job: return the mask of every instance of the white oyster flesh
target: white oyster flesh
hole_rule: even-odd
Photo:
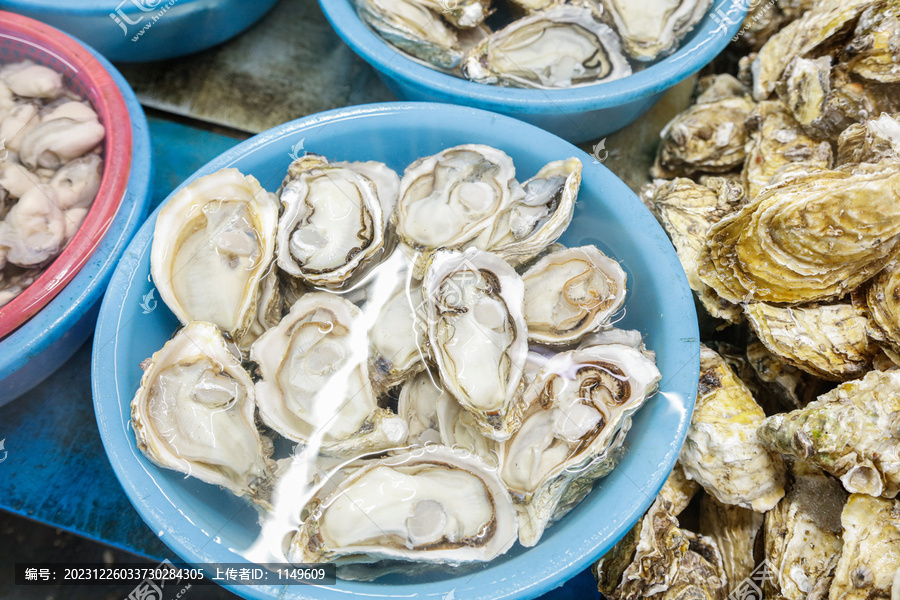
[[[407,442],[414,445],[441,444],[441,437],[438,418],[438,401],[447,394],[440,388],[436,376],[426,371],[422,371],[408,380],[401,389],[398,400],[398,414],[408,424],[408,435]]]
[[[404,278],[381,309],[369,332],[369,370],[374,386],[379,390],[389,389],[425,367],[426,343],[424,321],[424,299],[420,282],[408,278]]]
[[[386,449],[402,444],[408,435],[406,423],[390,411],[379,408],[367,374],[365,346],[360,350],[358,344],[364,337],[359,330],[363,326],[360,310],[344,298],[325,292],[312,292],[302,295],[277,326],[268,330],[250,347],[250,358],[258,364],[261,379],[256,383],[260,419],[267,425],[285,437],[298,442],[308,442],[317,432],[322,434],[322,453],[334,456],[356,456],[363,452]]]
[[[278,224],[277,243],[277,264],[286,272],[314,286],[341,287],[362,267],[374,258],[383,247],[385,222],[376,184],[360,172],[367,169],[332,165],[324,158],[314,155],[307,155],[291,163],[279,196],[284,209]],[[386,194],[390,193],[387,185],[384,189]]]
[[[272,487],[271,441],[261,437],[254,420],[255,398],[253,382],[214,324],[192,321],[150,358],[131,406],[131,422],[139,449],[155,464],[187,474],[206,482],[224,487],[239,496],[247,495],[264,504]]]
[[[636,3],[632,0],[602,0],[607,15],[612,21],[622,39],[626,51],[634,58],[641,61],[651,61],[675,51],[680,41],[705,15],[713,0],[650,0]]]
[[[322,486],[305,508],[309,515],[291,540],[288,558],[292,563],[336,562],[340,565],[355,562],[375,562],[380,560],[423,561],[434,564],[457,564],[488,561],[506,552],[516,539],[516,514],[508,495],[496,472],[477,457],[465,452],[433,444],[377,460],[359,461],[350,465]]]
[[[626,274],[618,262],[608,257],[593,246],[584,246],[579,248],[570,248],[551,253],[538,261],[522,275],[525,286],[524,309],[530,341],[548,345],[563,345],[576,342],[587,334],[598,330],[609,323],[612,316],[624,303],[626,292]]]
[[[510,439],[500,444],[501,477],[509,489],[520,515],[520,543],[527,547],[535,545],[546,527],[566,514],[589,492],[595,480],[609,473],[617,460],[619,450],[631,423],[631,416],[655,390],[660,374],[653,361],[633,347],[616,344],[608,344],[559,353],[547,360],[523,395],[527,405],[521,426]]]
[[[550,162],[532,178],[523,184],[524,197],[512,203],[497,219],[486,244],[481,243],[481,238],[476,242],[477,246],[495,253],[515,267],[527,262],[542,252],[559,238],[571,222],[581,182],[582,163],[576,158]]]
[[[348,168],[371,181],[375,188],[378,199],[382,209],[383,228],[387,228],[391,214],[396,206],[399,195],[400,179],[395,171],[383,163],[375,161],[366,161],[362,162],[335,162],[330,165],[339,168]]]
[[[619,39],[611,28],[597,21],[591,9],[573,5],[559,5],[515,21],[506,27],[494,33],[467,54],[461,66],[463,75],[474,82],[517,87],[545,89],[565,88],[618,79],[630,75],[632,70],[621,50]]]
[[[274,195],[264,190],[253,176],[244,176],[236,169],[225,169],[198,179],[178,191],[160,211],[157,218],[151,252],[151,274],[162,299],[182,323],[198,320],[212,322],[237,341],[247,331],[255,314],[258,286],[268,269],[274,253],[278,208]]]
[[[423,286],[426,303],[428,342],[445,389],[457,399],[475,418],[477,425],[483,434],[498,441],[508,439],[517,425],[521,406],[517,399],[528,350],[526,326],[522,309],[524,287],[521,277],[506,262],[490,253],[471,248],[464,252],[440,251],[436,253],[426,275]]]
[[[447,393],[442,391],[435,400],[436,414],[441,443],[446,446],[464,450],[478,456],[488,464],[494,466],[499,465],[498,448],[498,442],[484,435],[479,428],[475,418],[471,412],[464,410],[457,400]]]
[[[515,169],[512,159],[502,151],[487,146],[470,144],[449,148],[435,155],[419,159],[406,169],[401,180],[400,198],[392,218],[401,241],[415,251],[425,253],[443,248],[458,249],[492,227],[497,216],[513,202],[524,195],[515,178]]]

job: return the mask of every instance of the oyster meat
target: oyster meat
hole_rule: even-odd
[[[369,370],[370,376],[377,391],[384,391],[406,380],[415,373],[425,368],[424,358],[427,354],[424,317],[424,300],[421,283],[405,276],[381,309],[380,313],[368,332],[369,348]]]
[[[805,408],[767,418],[758,431],[760,441],[773,450],[804,460],[840,478],[848,492],[893,498],[900,490],[900,434],[895,422],[900,410],[900,397],[895,392],[900,384],[900,370],[870,371],[860,380],[847,382],[820,397]]]
[[[335,562],[340,565],[355,562],[374,562],[379,560],[426,561],[432,564],[458,564],[487,561],[507,551],[515,541],[517,526],[516,514],[508,495],[496,472],[470,453],[431,444],[382,459],[357,461],[348,465],[323,484],[303,510],[307,517],[292,538],[287,557],[293,563]]]
[[[491,12],[491,0],[455,0],[451,2],[438,0],[412,0],[412,4],[419,4],[428,8],[448,21],[457,28],[472,28],[481,24]]]
[[[632,74],[631,68],[621,51],[619,40],[612,29],[596,20],[592,10],[574,5],[555,5],[545,10],[520,19],[492,34],[468,53],[461,66],[462,75],[475,82],[508,86],[543,89],[564,88],[618,79]]]
[[[592,245],[578,248],[569,248],[548,254],[528,269],[522,276],[524,283],[524,314],[530,342],[554,346],[570,344],[608,324],[612,316],[624,302],[626,290],[626,274],[618,263],[605,255]]]
[[[464,252],[438,251],[430,265],[423,284],[426,307],[429,346],[445,389],[473,415],[481,432],[489,438],[501,441],[509,438],[519,422],[522,406],[517,400],[527,353],[527,331],[523,311],[524,285],[520,276],[503,260],[489,253],[472,248]]]
[[[630,56],[641,61],[651,61],[674,52],[677,48],[680,41],[703,17],[712,4],[712,0],[652,0],[648,2],[635,2],[631,0],[601,0],[606,10],[604,14],[612,21],[622,39],[625,49]]]
[[[427,371],[422,371],[409,379],[403,386],[400,392],[398,400],[398,415],[408,424],[408,432],[407,443],[415,445],[440,444],[442,440],[438,415],[439,403],[447,394],[438,386],[435,375]]]
[[[159,466],[181,472],[266,505],[274,483],[273,464],[268,458],[272,451],[272,441],[261,436],[255,425],[255,397],[253,384],[248,373],[241,366],[239,356],[229,348],[219,329],[211,323],[193,322],[187,325],[150,358],[131,406],[131,421],[138,447],[148,459]]]
[[[816,304],[783,308],[763,303],[749,303],[743,308],[748,321],[762,343],[772,352],[794,366],[823,379],[841,381],[861,377],[871,366],[871,362],[877,350],[877,345],[870,343],[868,322],[862,310],[849,303],[840,303],[825,305]]]
[[[679,459],[687,477],[698,482],[721,503],[740,506],[762,512],[770,509],[784,496],[784,466],[780,455],[771,452],[757,440],[756,428],[765,420],[764,412],[756,403],[746,386],[732,371],[720,356],[707,347],[702,347],[700,357],[701,365],[698,395],[689,431]]]
[[[519,540],[525,547],[533,546],[540,538],[545,527],[565,515],[589,492],[595,480],[608,474],[618,460],[620,447],[631,424],[631,416],[655,390],[660,374],[654,362],[635,348],[618,344],[605,344],[556,354],[547,360],[526,390],[523,399],[526,406],[520,428],[500,446],[500,475],[510,491],[520,515]]]
[[[342,298],[326,292],[311,292],[302,296],[277,326],[268,330],[251,346],[250,357],[258,366],[260,377],[256,384],[256,396],[261,420],[284,437],[305,443],[321,435],[321,452],[333,456],[357,456],[361,453],[395,447],[404,443],[408,433],[406,422],[387,409],[379,408],[366,371],[365,329],[359,308]]]
[[[886,163],[797,175],[791,179],[764,189],[756,198],[737,213],[721,220],[710,230],[706,246],[700,251],[698,272],[701,279],[727,300],[734,302],[755,301],[781,303],[802,303],[840,297],[878,273],[900,250],[900,214],[900,168]]]
[[[240,339],[249,328],[255,316],[258,286],[268,270],[274,254],[278,207],[274,195],[264,190],[253,176],[244,176],[236,169],[224,169],[215,173],[199,178],[176,193],[160,211],[156,221],[151,252],[151,275],[163,301],[183,324],[197,320],[211,322],[234,339]]]

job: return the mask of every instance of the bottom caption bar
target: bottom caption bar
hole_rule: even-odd
[[[111,566],[102,564],[24,563],[15,564],[15,585],[134,585],[146,583],[157,585],[200,585],[209,584],[232,585],[334,585],[336,581],[336,568],[334,564],[297,565],[283,564],[204,564],[191,567],[178,567],[167,560],[157,566],[149,567],[144,564],[119,564]]]

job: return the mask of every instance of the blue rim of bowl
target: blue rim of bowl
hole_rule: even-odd
[[[351,49],[383,74],[411,86],[425,89],[449,102],[474,101],[483,109],[529,114],[582,112],[616,106],[664,91],[696,72],[713,60],[728,44],[740,29],[748,9],[747,0],[722,0],[715,4],[677,51],[642,71],[621,79],[587,86],[556,90],[540,90],[511,88],[475,83],[420,64],[378,36],[361,20],[351,0],[319,0],[320,7],[336,32]]]
[[[573,145],[546,131],[513,118],[470,107],[424,102],[392,102],[348,107],[315,114],[272,128],[243,142],[209,162],[179,185],[150,216],[133,239],[112,278],[98,318],[95,339],[104,341],[94,344],[91,369],[95,412],[102,441],[116,476],[133,506],[152,530],[176,531],[178,535],[161,537],[162,541],[182,559],[195,565],[247,562],[238,554],[216,544],[211,551],[205,544],[192,544],[191,531],[211,539],[205,531],[186,518],[175,525],[166,522],[160,508],[171,502],[145,468],[128,469],[118,458],[121,451],[137,456],[129,425],[121,428],[120,419],[126,419],[131,398],[120,398],[116,363],[119,325],[123,309],[120,296],[133,285],[132,274],[136,265],[147,259],[157,214],[169,199],[195,179],[233,165],[236,160],[257,149],[280,141],[283,137],[327,127],[331,123],[406,111],[430,111],[442,119],[474,117],[506,121],[535,135],[552,137],[566,145],[570,153],[590,165],[591,157]],[[589,566],[623,536],[649,507],[668,477],[686,436],[696,392],[695,383],[684,400],[688,410],[681,414],[674,428],[674,436],[662,463],[654,465],[647,481],[640,486],[624,476],[643,498],[627,510],[628,517],[615,526],[602,544],[592,540],[593,547],[582,555],[549,574],[545,572],[502,596],[484,595],[478,597],[517,600],[537,597],[561,585]],[[653,228],[669,248],[667,274],[678,282],[677,286],[684,296],[673,312],[678,312],[672,322],[682,342],[696,348],[696,353],[667,378],[695,382],[699,375],[699,334],[694,303],[684,272],[664,232],[648,211],[642,212],[648,228]],[[292,600],[344,600],[349,597],[401,598],[409,595],[390,594],[387,584],[379,595],[353,588],[378,584],[340,580],[346,588],[340,590],[327,586],[312,586],[307,593],[303,587],[222,585],[227,589],[246,598],[265,600],[288,598]],[[444,581],[418,585],[416,594],[423,597],[440,597],[448,591]],[[612,181],[622,194],[631,194],[638,206],[642,206],[632,191],[606,167],[597,163],[603,178]],[[495,589],[505,585],[502,580],[492,582]],[[492,586],[486,582],[480,582],[479,591]],[[673,292],[673,304],[679,302],[678,295]]]
[[[117,0],[79,0],[75,2],[62,2],[58,0],[7,0],[6,6],[14,11],[17,7],[22,8],[37,9],[56,12],[76,14],[102,13],[104,17],[109,11],[113,11],[127,3]],[[212,2],[218,4],[220,0],[179,0],[179,4],[187,4],[202,1],[207,3]],[[131,6],[130,10],[136,10],[137,6]],[[162,5],[163,1],[158,3]]]
[[[102,241],[79,272],[50,303],[0,342],[0,381],[13,374],[47,349],[91,309],[100,299],[119,259],[136,231],[143,222],[149,205],[153,172],[152,151],[147,120],[135,94],[122,75],[99,53],[76,37],[69,36],[89,51],[114,80],[127,105],[133,133],[133,153],[127,188],[114,218]],[[99,268],[94,267],[101,260]]]

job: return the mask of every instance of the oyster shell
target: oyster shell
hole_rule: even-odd
[[[762,384],[775,398],[784,409],[791,410],[804,407],[821,392],[821,381],[787,363],[784,359],[768,350],[763,343],[756,341],[748,344],[746,352],[747,359],[756,376]]]
[[[900,160],[900,121],[894,116],[883,114],[878,118],[852,125],[843,131],[838,139],[837,161],[839,165],[865,163],[877,163],[885,159]]]
[[[261,420],[284,437],[303,444],[321,435],[321,453],[333,456],[357,456],[361,453],[395,447],[403,443],[408,434],[406,422],[388,410],[379,408],[366,371],[366,351],[361,311],[342,297],[324,292],[310,292],[301,297],[277,326],[268,330],[250,347],[250,358],[258,364],[260,378],[256,384],[256,397]]]
[[[741,308],[720,298],[712,289],[699,278],[697,258],[706,241],[707,233],[711,227],[725,216],[736,212],[747,200],[740,185],[730,183],[723,179],[718,181],[721,185],[718,192],[685,178],[678,178],[669,182],[663,182],[648,189],[642,196],[645,202],[663,226],[671,239],[688,280],[689,285],[709,314],[735,324],[741,320]]]
[[[480,237],[474,244],[479,247],[490,251],[504,259],[515,268],[533,259],[555,242],[571,222],[581,182],[582,163],[576,157],[565,160],[551,162],[542,168],[537,174],[522,185],[524,197],[513,202],[506,210],[499,214],[486,242]]]
[[[842,381],[859,377],[870,369],[872,360],[877,351],[877,346],[870,343],[868,321],[862,310],[848,303],[825,305],[816,304],[783,308],[763,303],[751,303],[744,306],[744,311],[752,328],[761,341],[769,350],[789,363],[815,376],[832,381]]]
[[[863,12],[850,41],[844,49],[840,58],[852,72],[867,79],[887,83],[900,83],[900,44],[896,43],[900,35],[900,6],[895,2],[884,1],[875,3]]]
[[[670,178],[678,176],[690,176],[696,173],[725,173],[739,167],[745,161],[748,134],[745,122],[755,107],[755,103],[743,93],[743,85],[726,75],[718,77],[731,79],[730,95],[713,94],[701,95],[696,104],[681,113],[668,123],[661,133],[661,141],[651,175],[660,178]]]
[[[443,22],[439,15],[427,7],[426,3],[418,0],[354,0],[360,17],[382,37],[390,43],[413,56],[443,69],[454,69],[463,57],[455,30]]]
[[[438,417],[438,401],[447,394],[436,383],[436,376],[427,371],[423,371],[411,377],[403,386],[398,397],[398,415],[408,424],[408,432],[407,443],[415,445],[436,444],[441,444],[441,435]]]
[[[700,385],[691,424],[679,459],[687,477],[698,482],[721,503],[740,506],[761,512],[772,508],[784,494],[784,466],[780,456],[768,451],[757,438],[756,428],[766,419],[763,411],[755,402],[746,385],[738,379],[720,356],[705,346],[701,350]]]
[[[381,560],[426,561],[432,564],[457,565],[472,562],[485,562],[507,551],[515,541],[517,526],[516,515],[508,495],[496,472],[476,457],[466,452],[435,445],[429,445],[377,460],[358,461],[347,466],[323,484],[303,510],[307,517],[292,538],[287,556],[292,563],[336,562],[340,565],[355,562],[373,562]]]
[[[779,97],[800,126],[815,132],[822,129],[829,100],[832,94],[831,82],[832,68],[832,57],[827,55],[816,59],[797,57],[790,62],[786,69],[783,80],[777,87]]]
[[[561,518],[589,492],[595,480],[609,473],[618,459],[618,451],[631,424],[631,417],[655,390],[660,374],[654,363],[635,348],[617,344],[607,344],[559,353],[548,359],[525,391],[522,401],[526,406],[520,427],[500,447],[500,475],[512,495],[520,516],[519,541],[526,548],[536,544],[548,524]]]
[[[448,21],[457,28],[472,28],[481,24],[491,12],[491,0],[455,0],[451,2],[436,0],[412,0],[414,4],[419,4],[428,8]]]
[[[272,452],[272,441],[260,436],[254,422],[255,400],[254,388],[249,375],[241,366],[239,357],[229,349],[218,328],[211,323],[191,322],[183,328],[145,363],[141,383],[131,404],[131,421],[138,447],[147,458],[160,467],[172,469],[225,488],[239,496],[246,496],[265,505],[272,490],[274,464],[267,458]]]
[[[565,88],[622,78],[631,74],[631,68],[622,53],[618,38],[611,28],[595,20],[593,10],[573,5],[554,5],[548,9],[520,19],[492,34],[468,53],[461,66],[462,75],[474,82],[507,86],[544,89]]]
[[[770,186],[736,214],[722,219],[709,231],[707,243],[698,256],[700,278],[725,299],[734,302],[750,301],[796,303],[817,301],[839,297],[858,286],[883,268],[900,250],[900,202],[895,201],[900,189],[900,170],[888,162],[799,175],[780,184]]]
[[[376,391],[384,391],[400,383],[425,368],[424,358],[427,354],[424,317],[424,300],[421,283],[410,278],[404,278],[384,305],[368,332],[369,350],[369,373]]]
[[[846,496],[839,483],[819,470],[797,460],[792,467],[793,481],[790,491],[774,508],[765,515],[765,559],[772,576],[766,582],[767,597],[782,598],[786,600],[805,600],[808,594],[821,577],[826,576],[833,561],[842,549],[840,515]]]
[[[788,165],[801,165],[814,168],[818,167],[827,169],[832,167],[832,150],[829,142],[818,142],[806,135],[784,105],[778,101],[766,101],[758,104],[756,109],[748,119],[748,128],[755,131],[748,144],[745,165],[743,173],[744,186],[750,198],[755,198],[764,187],[770,184],[777,173]]]
[[[435,155],[419,159],[407,167],[401,181],[399,201],[391,219],[402,242],[414,251],[426,255],[440,248],[458,249],[462,247],[493,227],[498,216],[524,194],[515,179],[515,169],[512,159],[502,151],[487,146],[470,144],[448,148]],[[420,278],[424,260],[418,260],[415,276]]]
[[[865,304],[872,323],[876,330],[873,336],[887,344],[896,351],[900,351],[900,309],[898,305],[900,293],[900,264],[894,261],[878,274],[869,285],[865,295]]]
[[[436,409],[441,443],[446,446],[461,449],[476,455],[482,459],[487,465],[495,466],[499,465],[498,450],[498,443],[482,434],[472,413],[464,410],[456,400],[449,394],[443,391],[436,400]]]
[[[435,254],[423,284],[426,307],[429,346],[445,388],[473,415],[482,434],[498,441],[507,439],[518,424],[522,407],[517,398],[527,353],[527,331],[522,308],[524,287],[521,277],[503,260],[489,253],[471,248],[464,252],[440,251]]]
[[[878,499],[862,494],[851,494],[841,514],[844,548],[837,565],[829,596],[832,600],[860,600],[874,598],[894,598],[900,589],[896,575],[900,567],[900,505],[897,500]]]
[[[161,298],[183,324],[196,320],[212,322],[234,339],[240,339],[250,326],[256,312],[257,288],[269,268],[274,253],[278,206],[274,195],[264,190],[253,176],[244,176],[236,169],[225,169],[200,178],[179,190],[157,215],[151,252],[151,273]]]
[[[349,166],[330,165],[326,159],[315,155],[308,155],[293,161],[280,191],[280,199],[284,209],[278,224],[277,243],[277,263],[281,269],[313,286],[340,288],[380,252],[384,245],[386,221],[383,216],[383,208],[375,182]]]
[[[624,301],[626,292],[626,274],[618,263],[605,255],[592,245],[578,248],[564,249],[548,254],[522,274],[524,285],[524,315],[528,331],[528,338],[531,342],[554,346],[570,344],[608,324],[612,315],[619,309]]]
[[[763,525],[764,516],[758,512],[737,506],[720,504],[713,496],[705,495],[701,498],[700,511],[700,532],[714,542],[722,557],[722,564],[728,584],[728,593],[734,592],[744,580],[750,576],[756,565],[754,558],[754,546],[756,537]]]
[[[758,430],[759,440],[769,448],[804,460],[840,478],[848,492],[893,498],[900,490],[900,447],[896,417],[900,412],[900,397],[894,392],[900,385],[900,371],[870,371],[862,379],[848,382],[821,396],[805,408],[767,418]]]
[[[649,2],[635,2],[631,0],[601,0],[606,10],[604,14],[611,20],[622,39],[625,50],[632,57],[641,61],[651,61],[674,52],[682,38],[701,20],[712,4],[711,0],[653,0]]]

